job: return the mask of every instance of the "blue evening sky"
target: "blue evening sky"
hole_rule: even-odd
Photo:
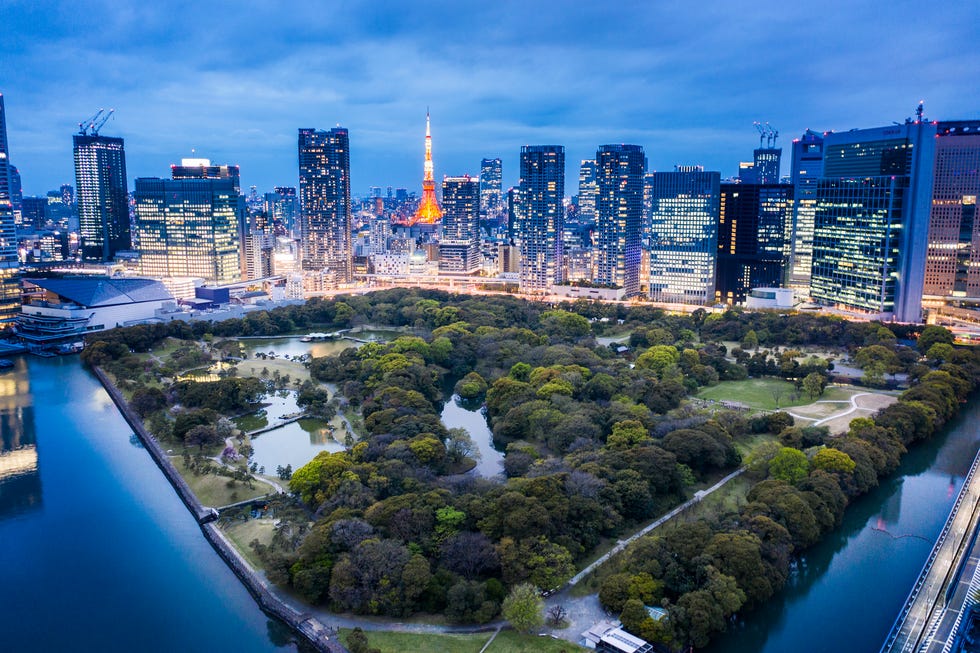
[[[425,107],[431,108],[436,176],[477,173],[481,157],[502,157],[505,186],[515,184],[521,144],[565,144],[569,195],[577,191],[577,164],[605,142],[642,144],[652,171],[697,163],[731,176],[759,142],[752,121],[769,121],[779,132],[788,174],[790,140],[809,128],[820,131],[879,126],[906,118],[922,98],[932,119],[980,118],[980,2],[965,0],[926,3],[901,0],[753,1],[506,1],[402,2],[96,1],[0,0],[0,88],[6,103],[11,161],[21,170],[25,194],[41,194],[74,179],[70,139],[79,122],[101,107],[117,109],[102,133],[126,138],[128,176],[168,176],[170,164],[192,154],[241,166],[243,186],[297,185],[296,128],[344,126],[350,130],[353,191],[358,194],[375,185],[421,189]]]

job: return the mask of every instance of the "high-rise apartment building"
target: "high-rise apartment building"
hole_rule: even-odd
[[[90,262],[112,261],[118,251],[130,249],[131,243],[127,177],[123,139],[95,134],[75,134],[74,139],[74,158],[82,260]]]
[[[18,276],[19,268],[15,219],[11,194],[9,167],[9,156],[6,125],[6,116],[3,96],[0,92],[0,328],[12,323],[20,309],[20,285]]]
[[[241,280],[241,270],[238,219],[239,195],[232,178],[167,180],[156,178],[138,178],[135,183],[136,223],[142,273],[153,277],[201,277],[210,282],[225,283]]]
[[[597,178],[597,162],[594,160],[582,160],[580,165],[579,174],[579,181],[578,204],[580,219],[584,222],[595,222],[597,218],[596,207],[598,191]]]
[[[328,131],[299,129],[299,184],[301,211],[302,266],[304,270],[327,272],[333,283],[350,283],[352,276],[351,213],[350,188],[349,138],[348,129],[335,128]]]
[[[714,300],[720,197],[720,172],[706,172],[700,167],[679,167],[673,172],[656,172],[648,175],[650,194],[650,250],[649,295],[654,301],[705,304]]]
[[[811,296],[816,301],[908,322],[921,320],[921,305],[928,236],[934,156],[937,141],[935,124],[909,120],[906,124],[828,134],[824,140],[824,170],[817,187],[811,284]]]
[[[284,230],[287,235],[293,235],[298,225],[299,203],[295,187],[284,187],[276,186],[273,193],[265,193],[265,209],[270,218]]]
[[[564,194],[565,155],[563,146],[554,145],[522,146],[520,158],[520,176],[517,215],[517,232],[520,242],[520,267],[519,278],[521,291],[535,293],[545,292],[554,285],[564,282],[563,248],[564,212],[563,200]]]
[[[442,234],[439,244],[439,272],[460,273],[471,273],[480,268],[480,233],[479,229],[481,184],[467,175],[459,177],[445,177],[442,186]]]
[[[787,286],[808,297],[811,275],[814,223],[817,199],[817,186],[823,172],[823,136],[808,129],[799,139],[794,139],[792,145],[792,166],[790,178],[794,191],[794,205],[792,239],[791,267]]]
[[[791,248],[790,243],[793,203],[793,186],[788,184],[721,183],[720,188],[718,251],[716,269],[716,301],[732,304],[742,303],[752,288],[783,286],[787,272]]]
[[[594,250],[595,282],[612,287],[622,288],[626,298],[640,293],[641,234],[643,210],[643,189],[646,160],[642,147],[638,145],[615,144],[601,146],[596,154],[597,183],[598,191],[596,204],[597,222],[597,242]]]
[[[980,218],[977,214],[977,202],[980,195],[980,121],[938,122],[933,173],[933,185],[929,224],[928,250],[925,271],[924,294],[932,298],[955,301],[959,299],[980,297]]]
[[[502,212],[502,165],[500,157],[491,159],[482,159],[481,164],[479,185],[480,189],[480,217],[485,220],[498,218]]]

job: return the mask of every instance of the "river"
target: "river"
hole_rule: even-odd
[[[284,640],[285,627],[268,619],[202,535],[195,521],[137,440],[97,380],[84,370],[76,357],[47,359],[19,357],[15,371],[0,374],[0,552],[0,649],[7,651],[215,651],[262,652],[285,650],[272,642]]]
[[[980,444],[980,402],[975,401],[938,437],[910,451],[897,473],[847,509],[841,529],[807,552],[800,570],[788,587],[763,607],[748,614],[706,650],[712,653],[767,653],[878,652],[944,524]]]

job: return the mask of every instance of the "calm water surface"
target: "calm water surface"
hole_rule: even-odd
[[[946,520],[980,444],[980,402],[974,401],[944,435],[913,449],[905,458],[897,474],[848,509],[841,529],[808,552],[796,580],[763,608],[752,612],[707,650],[711,653],[801,653],[836,652],[873,653],[878,652]]]
[[[207,544],[196,523],[133,434],[97,381],[80,366],[77,357],[17,359],[17,369],[0,375],[0,610],[0,651],[213,651],[260,652],[295,649],[278,647],[273,641],[283,641],[284,627],[268,620],[233,574]]]

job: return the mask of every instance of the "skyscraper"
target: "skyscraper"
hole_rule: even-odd
[[[906,124],[828,134],[824,140],[824,171],[817,187],[811,285],[811,296],[816,301],[908,322],[920,321],[928,232],[936,130],[935,124],[909,120]]]
[[[544,293],[553,285],[564,282],[563,247],[564,215],[564,147],[555,145],[522,146],[520,158],[520,176],[517,213],[517,231],[520,242],[520,253],[521,257],[519,277],[521,292]]]
[[[240,170],[238,165],[213,165],[209,159],[197,158],[184,158],[179,165],[171,165],[172,180],[195,179],[231,179],[236,192],[240,193]]]
[[[297,225],[297,220],[299,213],[298,199],[296,193],[296,188],[276,186],[273,193],[265,193],[266,210],[274,221],[281,225],[286,234],[292,236]]]
[[[781,156],[782,151],[781,148],[770,147],[754,149],[753,166],[756,182],[760,184],[778,184],[780,180]]]
[[[95,134],[74,134],[74,157],[79,218],[82,260],[92,262],[111,261],[117,252],[131,248],[131,242],[126,165],[123,139]]]
[[[980,220],[977,214],[977,200],[980,195],[980,121],[938,122],[937,131],[933,185],[924,289],[924,295],[945,300],[980,297]]]
[[[602,145],[596,153],[597,184],[598,192],[596,205],[597,221],[597,245],[594,251],[596,275],[595,282],[623,289],[626,298],[640,293],[639,273],[641,253],[640,246],[643,209],[643,183],[646,166],[646,159],[641,145]]]
[[[700,167],[691,167],[668,172],[657,172],[649,174],[651,211],[649,296],[655,301],[706,304],[714,300],[720,197],[720,172],[706,172]]]
[[[156,178],[138,178],[135,183],[136,225],[142,274],[156,277],[200,277],[212,282],[225,283],[241,279],[238,220],[239,195],[232,178],[167,180]]]
[[[579,214],[583,222],[595,222],[597,217],[596,212],[596,202],[598,193],[597,176],[597,167],[595,159],[591,160],[582,160],[579,171],[579,183],[578,200]]]
[[[485,220],[498,218],[502,211],[502,165],[500,157],[491,159],[482,159],[480,175],[480,217]],[[444,206],[446,201],[444,196]]]
[[[350,192],[349,133],[343,127],[329,130],[299,129],[299,185],[302,216],[301,230],[303,269],[316,271],[323,270],[332,276],[334,283],[350,283],[352,276],[351,215]]]
[[[721,183],[720,188],[720,199],[717,261],[716,266],[716,301],[728,303],[742,303],[751,289],[761,287],[781,287],[788,269],[793,202],[793,187],[788,184]]]
[[[22,209],[22,201],[23,197],[22,190],[22,181],[18,168],[13,165],[9,165],[10,183],[10,194],[12,206],[15,218],[15,223],[18,229],[24,228]]]
[[[19,268],[15,219],[11,194],[9,167],[9,156],[6,125],[6,116],[3,96],[0,92],[0,327],[4,327],[13,321],[20,309],[20,285],[18,275]]]
[[[480,265],[480,233],[479,228],[480,206],[480,183],[466,175],[459,177],[445,177],[442,187],[443,206],[442,236],[439,245],[439,272],[468,273],[476,271]]]
[[[814,220],[816,209],[817,186],[823,171],[823,137],[808,129],[800,139],[794,139],[792,146],[792,159],[791,180],[794,190],[794,203],[792,247],[790,277],[787,285],[805,295],[809,295],[812,260]]]
[[[424,224],[434,224],[441,219],[442,213],[435,195],[434,168],[432,158],[432,144],[429,115],[427,110],[426,119],[425,154],[424,163],[423,194],[418,208],[412,221]]]

